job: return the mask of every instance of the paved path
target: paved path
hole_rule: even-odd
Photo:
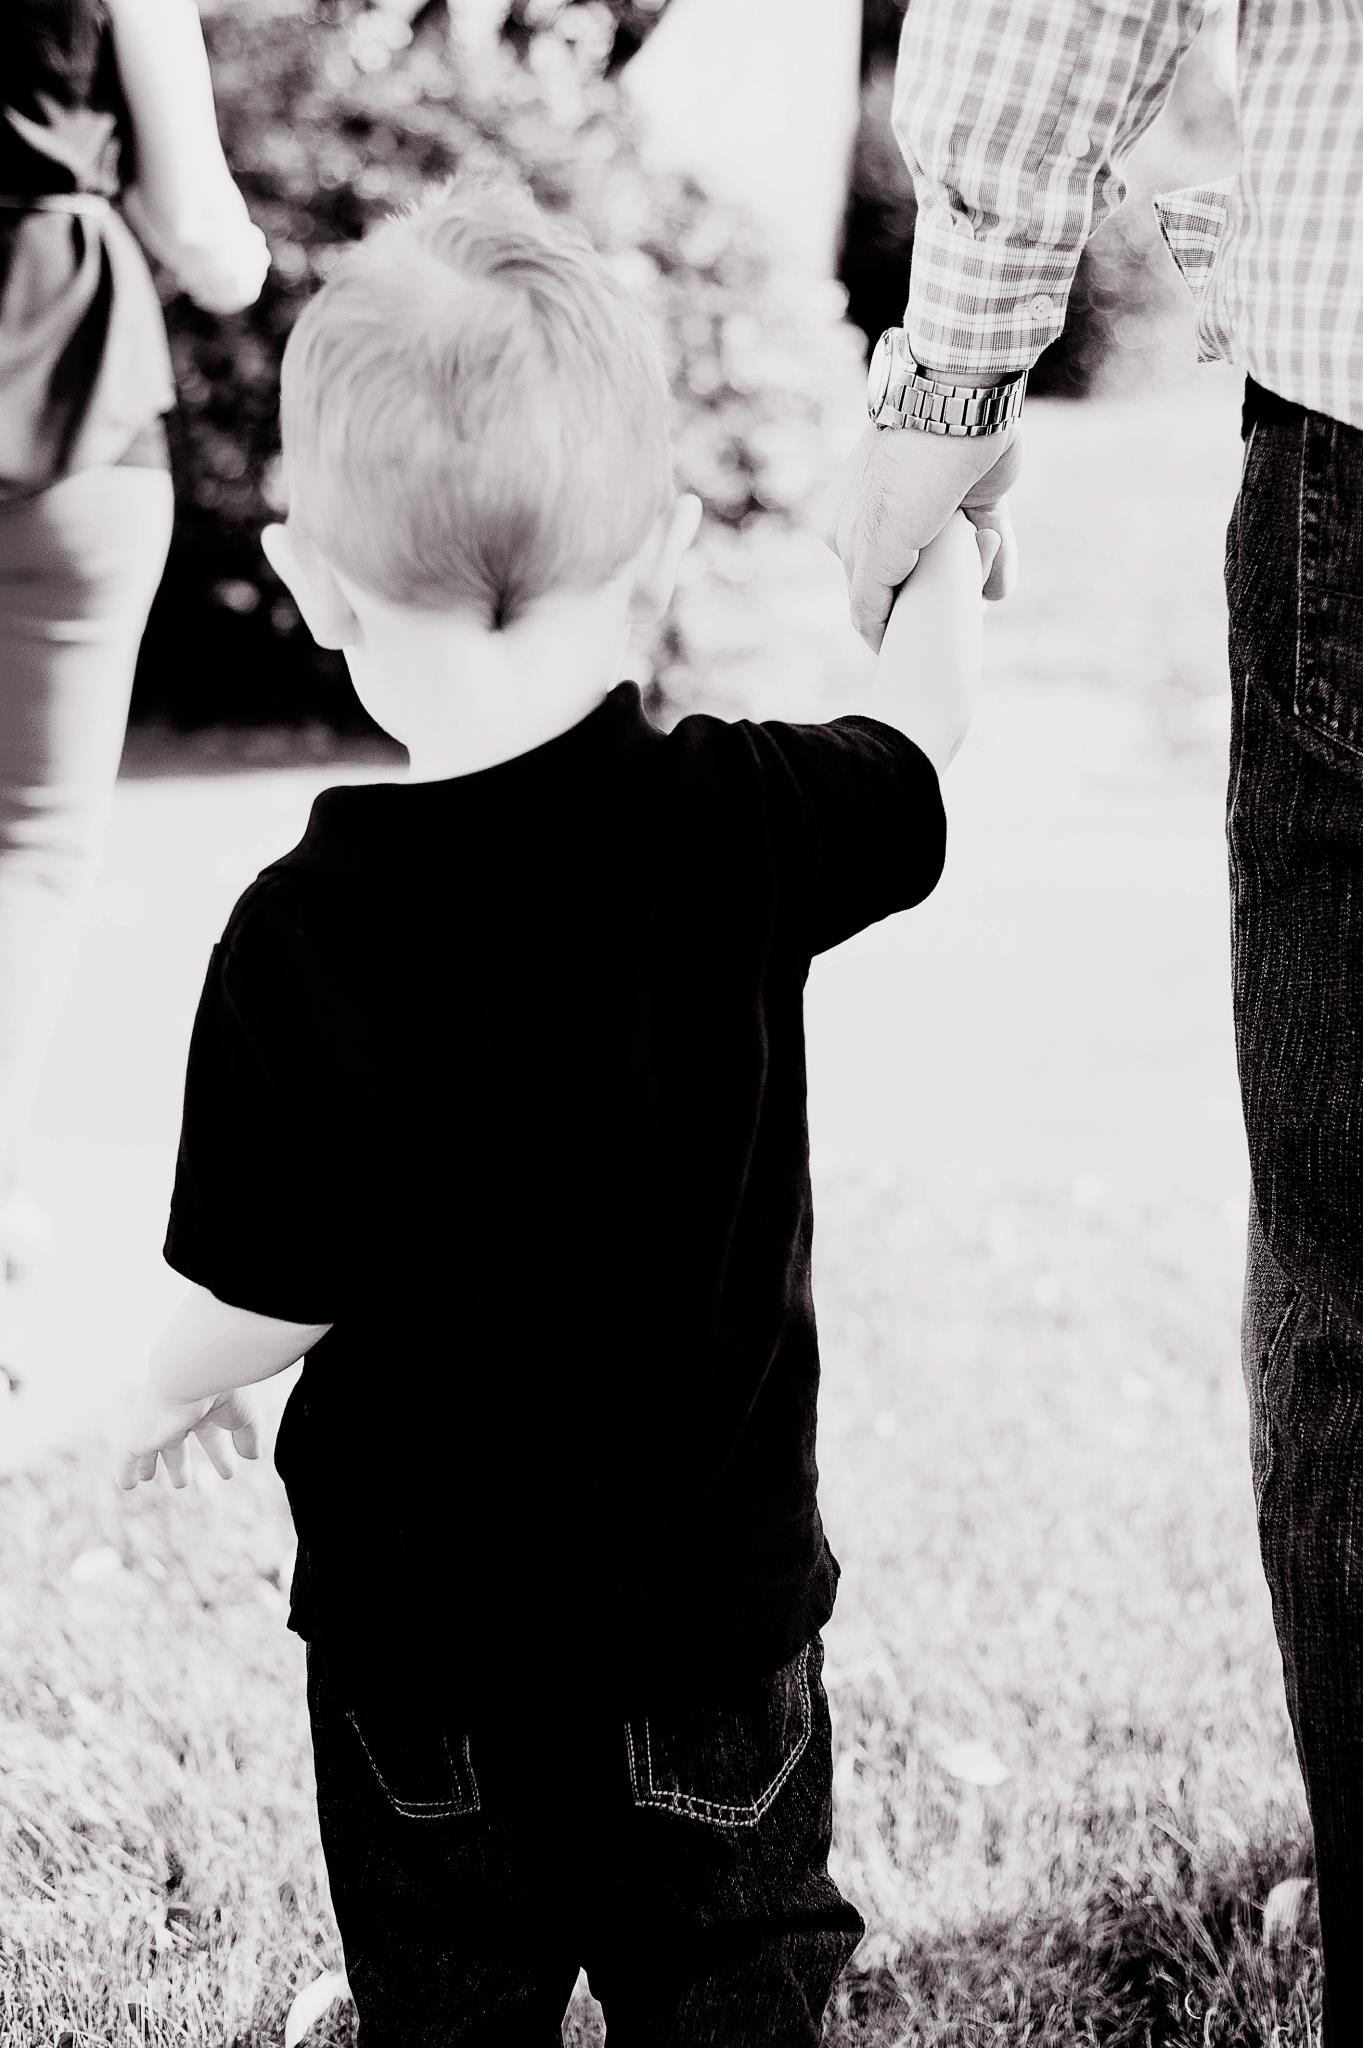
[[[1057,626],[1054,671],[1038,655],[1053,627],[1083,612],[1089,580],[1084,548],[1124,546],[1116,490],[1104,540],[1084,531],[1081,506],[1071,534],[1047,537],[1048,574],[998,638],[976,736],[950,775],[953,848],[946,880],[919,913],[868,933],[815,968],[808,1007],[812,1131],[817,1165],[911,1161],[943,1195],[970,1199],[991,1177],[1011,1185],[1100,1181],[1113,1196],[1155,1201],[1170,1183],[1229,1206],[1239,1201],[1243,1175],[1229,1035],[1219,753],[1206,742],[1175,762],[1140,692],[1101,685]],[[29,1459],[131,1374],[176,1284],[159,1262],[186,1040],[208,946],[245,881],[300,832],[314,791],[328,781],[372,775],[371,763],[332,763],[209,774],[133,775],[120,784],[103,887],[38,1107],[31,1179],[58,1230],[56,1259],[19,1305],[32,1363],[30,1393],[0,1411],[0,1469]],[[1101,430],[1082,408],[1055,409],[1033,427],[1031,463],[1037,504],[1054,501],[1083,433],[1103,432],[1129,465],[1150,417],[1119,407]],[[1216,492],[1228,502],[1235,467],[1228,386],[1214,382],[1210,409],[1161,461],[1217,464]],[[1179,601],[1212,618],[1218,539],[1207,532]]]

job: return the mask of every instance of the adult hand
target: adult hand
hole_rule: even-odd
[[[1016,426],[996,435],[974,437],[934,435],[912,428],[880,428],[868,424],[839,475],[823,537],[840,558],[847,576],[852,623],[873,650],[878,651],[896,593],[912,573],[920,552],[943,530],[952,513],[961,508],[975,526],[997,532],[1000,542],[985,587],[986,598],[1001,599],[1012,585],[1016,566],[1016,543],[1006,496],[1021,467],[1021,438]]]

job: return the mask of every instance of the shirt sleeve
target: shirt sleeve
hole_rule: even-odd
[[[895,728],[868,716],[850,716],[822,724],[800,725],[774,721],[745,725],[761,766],[768,795],[768,811],[781,856],[783,888],[809,956],[833,947],[869,925],[926,899],[940,878],[945,863],[946,821],[937,774],[927,755]]]
[[[1206,0],[910,0],[899,52],[893,118],[895,133],[914,179],[918,205],[906,325],[914,357],[942,376],[989,383],[1028,368],[1061,331],[1077,264],[1086,241],[1126,196],[1121,166],[1170,93],[1179,62],[1200,28]]]
[[[182,1126],[164,1257],[174,1269],[230,1305],[293,1323],[330,1323],[341,1313],[343,1263],[327,1191],[329,1178],[298,1060],[289,1042],[287,997],[252,954],[259,952],[230,930],[212,954],[191,1037],[186,1076]]]

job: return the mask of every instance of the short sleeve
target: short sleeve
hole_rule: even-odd
[[[340,1312],[342,1263],[330,1214],[326,1167],[299,1060],[290,1046],[288,992],[272,983],[257,947],[234,945],[232,927],[212,954],[192,1033],[186,1075],[181,1135],[164,1257],[174,1269],[230,1305],[288,1322],[333,1323]]]
[[[773,721],[745,726],[762,765],[773,831],[778,838],[786,890],[810,955],[827,950],[888,915],[917,905],[932,892],[944,869],[947,825],[937,774],[929,758],[899,730],[871,717],[849,716],[821,724],[799,725]]]

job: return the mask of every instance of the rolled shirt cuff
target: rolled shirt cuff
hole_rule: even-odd
[[[920,208],[915,231],[906,326],[914,358],[939,376],[980,384],[996,383],[1029,368],[1062,330],[1078,254],[974,236],[966,218]]]

